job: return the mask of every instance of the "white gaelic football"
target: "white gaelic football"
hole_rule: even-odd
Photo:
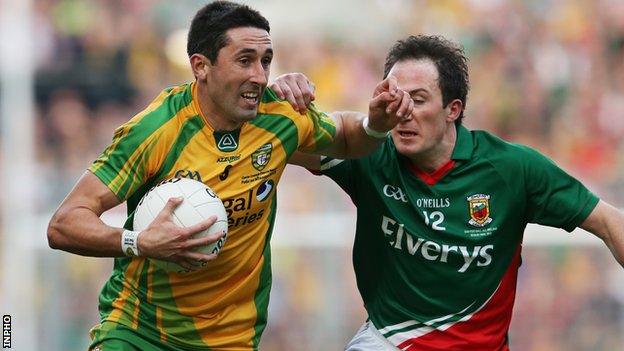
[[[222,233],[222,237],[213,244],[196,248],[195,251],[208,254],[213,253],[219,253],[227,237],[228,225],[227,215],[222,202],[216,194],[207,186],[201,182],[186,178],[174,178],[162,182],[147,192],[136,207],[134,214],[133,230],[138,231],[144,230],[153,220],[164,207],[168,200],[173,197],[181,197],[185,200],[174,210],[172,218],[175,224],[182,227],[190,226],[208,218],[213,215],[217,215],[217,221],[207,230],[194,234],[193,239],[217,233]],[[174,263],[170,262],[152,259],[155,265],[170,272],[185,272],[184,268]]]

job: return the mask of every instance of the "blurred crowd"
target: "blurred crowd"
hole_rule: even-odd
[[[384,54],[394,41],[408,34],[441,34],[464,45],[470,61],[471,90],[468,99],[465,124],[472,129],[487,129],[511,141],[525,143],[542,151],[608,201],[624,207],[624,0],[382,0],[352,1],[353,5],[372,8],[384,21],[363,17],[341,18],[306,29],[305,12],[297,23],[298,30],[289,31],[278,19],[295,15],[287,1],[247,1],[260,10],[268,6],[276,55],[272,76],[291,71],[303,72],[317,84],[317,104],[326,111],[350,109],[365,111],[374,86],[382,78]],[[36,147],[38,171],[53,185],[43,189],[37,210],[46,214],[58,204],[82,172],[110,141],[114,128],[142,109],[161,89],[193,79],[185,58],[184,30],[203,1],[127,0],[34,0],[36,66]],[[613,283],[614,262],[607,252],[592,248],[553,248],[526,248],[517,306],[512,325],[511,341],[516,350],[620,350],[624,344],[623,297]],[[271,302],[270,321],[264,344],[267,350],[296,350],[302,339],[308,343],[301,350],[340,349],[365,318],[353,282],[348,248],[337,250],[279,249],[275,261],[275,284]],[[63,336],[42,333],[41,337],[66,350],[85,346],[87,325],[96,323],[96,294],[110,266],[75,264],[85,258],[65,257],[41,268],[44,272],[54,267],[69,275],[60,277],[59,287],[71,292],[65,296],[52,296],[60,302],[83,301],[84,309],[51,308],[63,315]],[[317,181],[300,170],[281,184],[281,213],[329,210],[346,212],[351,207],[346,197],[336,201],[333,195],[313,189],[307,183]],[[357,28],[377,26],[375,34],[358,35]],[[327,14],[332,15],[332,2],[319,1]],[[49,309],[41,314],[53,319]]]

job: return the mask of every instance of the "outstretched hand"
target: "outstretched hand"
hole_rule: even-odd
[[[211,244],[220,239],[222,235],[220,232],[200,238],[192,238],[195,234],[205,230],[212,226],[216,222],[217,217],[213,216],[192,226],[184,227],[177,226],[172,220],[172,216],[175,209],[182,203],[183,198],[170,198],[164,207],[146,229],[140,232],[138,239],[139,252],[143,256],[176,263],[185,269],[190,271],[198,269],[202,263],[215,259],[218,254],[206,254],[194,251],[195,248]]]
[[[281,99],[287,100],[296,111],[304,115],[310,103],[315,100],[315,86],[303,73],[288,73],[278,76],[269,86],[277,95]]]
[[[371,100],[369,104],[369,127],[376,131],[383,132],[391,130],[397,123],[411,114],[414,108],[414,102],[408,93],[399,88],[395,77],[390,75],[376,86]]]

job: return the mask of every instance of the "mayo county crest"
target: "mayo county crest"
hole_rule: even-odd
[[[489,201],[491,195],[480,194],[476,194],[466,198],[469,204],[469,211],[471,219],[467,222],[471,225],[477,227],[483,227],[489,224],[493,220],[490,216]]]
[[[268,163],[271,157],[272,147],[272,143],[266,143],[253,152],[251,156],[252,162],[253,167],[259,171],[262,171]]]

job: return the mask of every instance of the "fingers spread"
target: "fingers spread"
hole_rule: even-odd
[[[193,225],[186,227],[185,226],[185,231],[188,236],[192,236],[192,235],[208,229],[209,228],[216,222],[217,218],[217,216],[212,215],[214,216],[211,216],[207,219]]]

